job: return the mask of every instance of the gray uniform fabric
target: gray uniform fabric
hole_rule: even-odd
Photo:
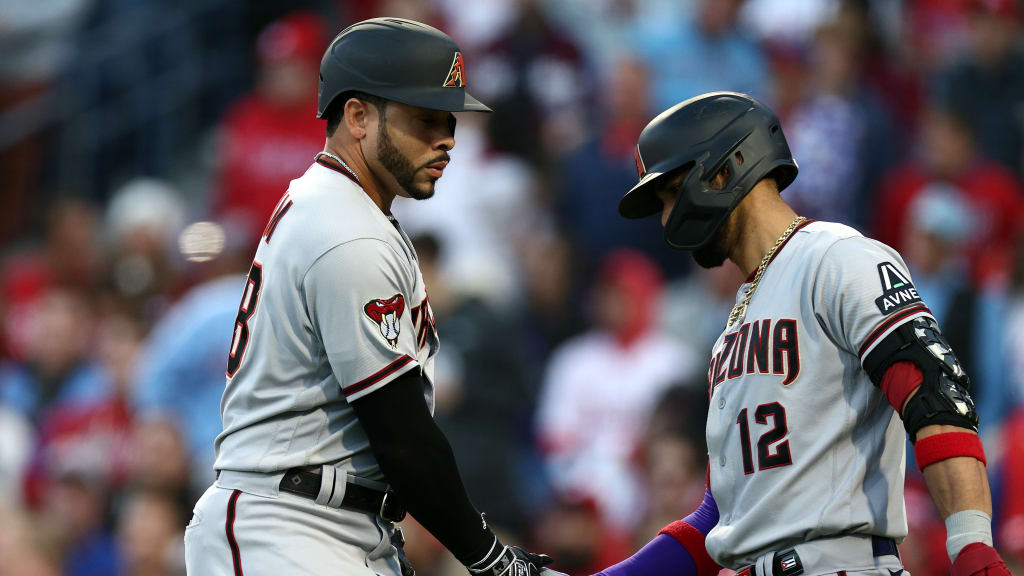
[[[377,516],[342,508],[346,474],[381,481],[383,477],[363,429],[349,402],[374,392],[410,370],[422,370],[426,403],[433,410],[433,359],[440,345],[413,246],[395,220],[381,211],[357,184],[355,175],[320,160],[291,184],[263,232],[242,297],[229,356],[227,382],[221,402],[223,430],[215,442],[218,480],[197,503],[185,539],[187,572],[191,575],[229,576],[244,573],[250,576],[298,573],[399,575],[400,571],[390,536],[395,526]],[[277,489],[286,469],[321,465],[323,484],[317,502]]]
[[[813,221],[798,229],[769,264],[744,316],[717,339],[708,375],[712,393],[707,424],[711,489],[720,510],[720,521],[705,540],[708,553],[721,565],[735,569],[755,562],[761,555],[806,541],[841,535],[875,535],[902,540],[908,532],[903,496],[906,436],[901,420],[860,364],[877,343],[900,324],[930,313],[917,296],[904,263],[896,251],[843,225]],[[738,290],[737,303],[743,300],[746,283]]]
[[[292,202],[269,236],[262,239],[253,264],[262,267],[262,285],[249,326],[249,341],[237,372],[228,379],[221,405],[224,432],[216,439],[216,470],[273,472],[306,465],[332,464],[354,475],[382,480],[364,432],[348,402],[377,390],[408,370],[423,370],[429,382],[433,377],[433,357],[438,347],[429,305],[415,254],[407,237],[348,176],[316,163],[290,186],[286,201]],[[401,309],[377,315],[366,307],[375,301],[401,303]],[[433,406],[433,388],[424,391],[429,405]]]

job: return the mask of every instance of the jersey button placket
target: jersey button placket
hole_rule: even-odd
[[[722,455],[720,455],[719,462],[721,467],[725,467],[726,465],[726,458],[724,454]]]
[[[718,404],[720,409],[724,409],[726,404],[726,400],[724,395],[720,395]]]

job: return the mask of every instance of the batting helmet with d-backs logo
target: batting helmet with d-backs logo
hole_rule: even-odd
[[[341,32],[331,43],[322,57],[319,80],[317,118],[324,118],[331,103],[343,93],[357,91],[421,108],[446,111],[492,111],[467,92],[465,60],[459,47],[447,34],[426,24],[400,18],[374,18],[354,24]]]
[[[692,98],[670,108],[653,119],[641,133],[635,153],[639,182],[619,201],[619,213],[628,218],[641,218],[662,212],[663,204],[656,196],[654,183],[678,168],[689,167],[689,172],[680,187],[676,201],[665,228],[665,237],[668,244],[677,249],[694,250],[702,247],[710,241],[732,211],[761,179],[772,176],[781,191],[795,179],[798,170],[776,115],[768,108],[750,96],[731,92],[714,92]],[[722,189],[713,189],[710,184],[723,167],[728,167],[728,178]]]

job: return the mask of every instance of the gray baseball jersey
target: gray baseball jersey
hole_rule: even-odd
[[[738,568],[754,561],[760,554],[817,538],[850,534],[877,535],[901,540],[908,533],[903,496],[906,434],[900,418],[862,368],[862,361],[885,336],[902,323],[930,313],[918,296],[902,259],[894,250],[839,224],[807,221],[788,239],[768,266],[744,316],[726,329],[716,342],[708,374],[711,395],[707,426],[711,490],[720,510],[720,522],[706,537],[707,552],[724,567]],[[738,291],[737,302],[742,301],[748,283]]]
[[[301,177],[293,181],[268,223],[258,246],[239,309],[227,367],[227,385],[220,405],[224,429],[216,441],[215,469],[248,472],[276,472],[299,466],[329,464],[359,477],[383,479],[367,438],[349,402],[371,393],[411,370],[422,370],[427,384],[424,395],[433,410],[433,358],[439,348],[434,322],[413,246],[393,218],[384,214],[359,186],[354,174],[320,157]]]

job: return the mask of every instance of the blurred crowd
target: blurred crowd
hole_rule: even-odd
[[[642,126],[663,109],[707,90],[741,90],[763,100],[778,111],[801,173],[783,195],[804,216],[848,224],[901,250],[922,295],[971,375],[993,484],[996,544],[1015,572],[1024,571],[1024,53],[1019,0],[323,0],[319,2],[63,0],[4,4],[0,27],[0,428],[0,576],[182,576],[182,534],[195,500],[213,479],[212,461],[226,357],[245,274],[266,219],[291,179],[303,173],[324,143],[324,124],[314,118],[318,64],[330,37],[353,21],[384,14],[426,21],[452,34],[466,55],[469,86],[495,113],[460,117],[452,163],[430,202],[396,202],[395,214],[415,240],[443,343],[437,363],[436,417],[452,443],[468,492],[505,538],[551,554],[560,570],[580,576],[617,562],[700,503],[705,477],[706,362],[743,278],[733,265],[702,271],[665,246],[656,222],[622,220],[614,206],[636,179],[633,149]],[[910,536],[901,547],[906,568],[917,576],[947,574],[943,525],[912,462],[906,475]],[[462,574],[465,570],[412,520],[405,521],[408,555],[422,576]]]

